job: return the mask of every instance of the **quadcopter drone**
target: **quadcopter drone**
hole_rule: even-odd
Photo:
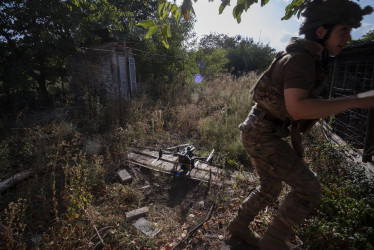
[[[211,151],[208,157],[197,157],[193,154],[196,148],[192,145],[188,144],[183,144],[177,146],[171,147],[164,150],[162,149],[159,150],[159,155],[157,159],[152,162],[152,164],[161,159],[163,155],[169,155],[178,156],[178,161],[173,170],[177,175],[181,173],[186,171],[188,176],[190,172],[198,163],[200,161],[207,163],[211,163],[213,158],[214,150],[214,149]]]

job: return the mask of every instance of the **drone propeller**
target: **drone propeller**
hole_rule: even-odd
[[[213,149],[207,158],[206,161],[210,163],[212,162],[213,155],[215,151],[214,149]]]

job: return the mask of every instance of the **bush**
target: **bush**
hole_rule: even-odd
[[[308,156],[312,159],[311,164],[313,168],[317,173],[323,186],[322,192],[323,196],[322,201],[317,209],[315,214],[298,230],[305,245],[312,249],[372,249],[374,245],[374,182],[373,178],[367,178],[362,167],[345,159],[336,148],[324,140],[317,130],[309,139],[309,145]]]

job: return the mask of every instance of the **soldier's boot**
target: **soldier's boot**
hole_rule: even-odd
[[[250,230],[248,227],[250,223],[258,213],[262,210],[269,204],[273,201],[274,197],[276,197],[280,191],[281,184],[280,182],[279,188],[275,189],[276,191],[271,194],[269,199],[269,195],[265,195],[259,191],[259,187],[253,190],[247,198],[243,202],[240,206],[237,214],[227,227],[228,231],[233,238],[239,238],[242,242],[243,240],[248,244],[254,246],[258,246],[259,240],[260,238],[258,234]]]
[[[286,242],[282,240],[278,240],[273,238],[269,239],[268,237],[265,237],[263,241],[262,238],[259,243],[259,248],[262,250],[302,250],[296,245],[294,245],[288,242]]]
[[[287,238],[291,235],[292,230],[291,227],[282,222],[279,218],[276,217],[273,223],[268,229],[262,238],[259,243],[259,246],[261,250],[287,250],[292,249],[292,245],[286,242]]]
[[[242,222],[238,216],[230,222],[227,228],[228,232],[229,232],[229,236],[226,240],[226,243],[230,245],[234,245],[239,243],[240,242],[244,241],[245,242],[249,245],[257,247],[259,245],[260,237],[257,233],[249,229],[248,225],[250,224],[243,221]]]

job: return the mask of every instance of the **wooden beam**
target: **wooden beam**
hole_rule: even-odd
[[[16,174],[9,178],[1,182],[0,183],[0,193],[2,193],[8,189],[14,186],[18,183],[24,180],[30,176],[33,172],[33,170],[32,169],[28,169]]]

